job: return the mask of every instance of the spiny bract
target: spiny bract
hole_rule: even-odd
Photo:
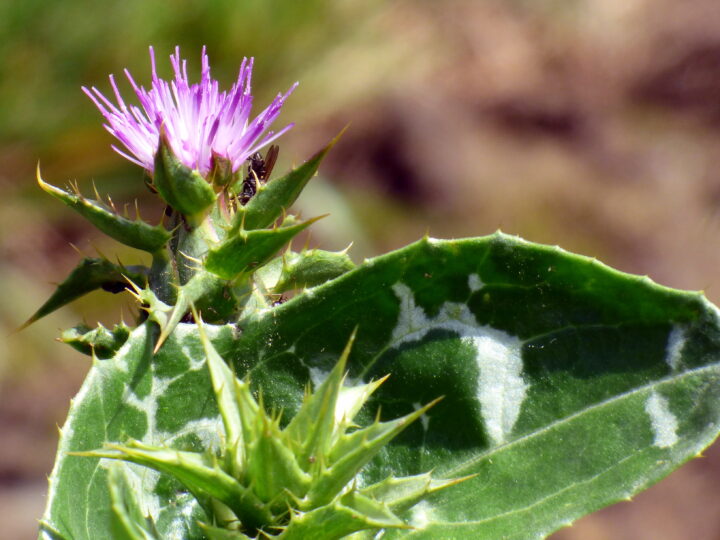
[[[199,327],[213,386],[224,428],[224,436],[219,449],[201,454],[148,445],[132,440],[125,445],[107,445],[106,449],[79,453],[86,456],[123,460],[150,467],[173,476],[197,498],[211,521],[202,525],[210,538],[241,539],[262,536],[286,540],[307,538],[326,539],[340,538],[361,530],[410,527],[399,515],[430,494],[460,482],[465,479],[436,480],[428,473],[411,477],[389,478],[364,488],[355,480],[359,472],[385,445],[439,400],[434,401],[401,418],[386,422],[375,421],[362,429],[352,421],[371,395],[386,378],[355,387],[344,387],[344,373],[354,334],[334,368],[314,393],[307,392],[300,410],[283,429],[280,414],[268,414],[251,392],[249,382],[237,379],[206,337],[201,322]],[[119,522],[128,524],[128,528],[142,532],[130,538],[153,538],[152,521],[147,516],[133,517],[128,509],[136,507],[131,492],[114,487],[114,512]]]

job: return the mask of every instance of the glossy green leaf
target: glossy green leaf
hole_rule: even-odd
[[[73,194],[44,182],[41,177],[38,169],[37,180],[41,188],[46,192],[64,203],[76,211],[100,230],[112,238],[128,246],[153,253],[163,248],[170,239],[172,233],[160,225],[153,226],[139,219],[131,220],[118,214],[100,201],[88,199],[77,193]]]
[[[307,382],[317,387],[327,378],[356,326],[358,336],[347,363],[353,385],[390,375],[355,421],[371,428],[378,408],[383,420],[414,414],[420,417],[377,454],[361,473],[360,483],[413,530],[386,529],[383,538],[538,539],[591,511],[637,493],[701,451],[716,437],[720,422],[720,326],[717,309],[698,294],[667,289],[642,278],[617,272],[591,259],[499,234],[487,238],[453,241],[426,240],[369,261],[338,278],[311,289],[278,306],[249,315],[236,326],[206,327],[219,356],[230,361],[237,377],[249,375],[255,388],[261,388],[266,409],[280,411],[287,422],[300,407]],[[157,332],[151,324],[137,328],[112,361],[96,361],[64,427],[45,520],[45,537],[89,538],[102,537],[110,522],[106,467],[96,459],[67,456],[67,450],[90,451],[107,442],[124,444],[130,436],[153,446],[164,444],[192,452],[219,447],[222,427],[196,326],[181,323],[155,357],[151,356]],[[200,504],[180,486],[161,474],[129,464],[126,472],[136,483],[141,509],[149,509],[161,535],[168,534],[169,523],[183,524],[182,539],[197,540],[206,536],[196,522],[210,523]],[[386,478],[422,474],[434,470],[432,484],[402,478],[404,486],[393,486]],[[338,522],[316,519],[327,529],[348,532],[336,511]],[[436,492],[446,479],[471,475],[471,479]],[[333,457],[340,463],[356,445],[347,439],[346,450]],[[445,399],[426,412],[420,407],[441,396]],[[425,489],[433,493],[415,505],[417,494]],[[359,515],[349,502],[346,515]]]
[[[88,293],[101,288],[114,293],[123,291],[131,282],[142,288],[146,279],[147,271],[146,267],[136,266],[121,267],[105,259],[97,258],[84,258],[63,282],[58,285],[55,291],[47,301],[24,323],[23,328],[58,309]]]
[[[593,510],[636,494],[700,452],[716,437],[720,423],[720,328],[717,309],[700,295],[661,287],[646,278],[619,273],[593,260],[499,234],[484,238],[454,241],[424,240],[399,251],[373,259],[341,277],[245,321],[233,351],[239,376],[249,372],[270,406],[281,407],[291,416],[309,379],[317,384],[329,373],[351,330],[358,325],[358,337],[349,362],[350,378],[367,381],[389,373],[391,377],[373,396],[385,419],[407,414],[440,395],[446,398],[385,448],[365,469],[365,483],[378,482],[391,475],[417,475],[434,469],[436,478],[478,475],[411,507],[406,516],[416,528],[409,532],[386,531],[385,539],[401,534],[421,538],[529,539],[542,537]]]

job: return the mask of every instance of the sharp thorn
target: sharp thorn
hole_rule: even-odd
[[[92,185],[96,200],[101,201],[101,196],[100,196],[95,183],[94,178],[92,181]]]

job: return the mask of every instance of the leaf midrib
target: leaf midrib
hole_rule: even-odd
[[[565,487],[522,507],[506,511],[496,515],[478,520],[464,521],[460,522],[454,521],[433,520],[430,525],[447,526],[459,528],[467,526],[478,525],[484,524],[516,514],[522,513],[532,509],[577,487],[591,483],[618,467],[625,462],[637,456],[631,455],[624,458],[594,475]]]
[[[585,415],[611,405],[620,400],[669,383],[678,382],[695,375],[720,370],[720,362],[704,366],[669,376],[663,378],[616,395],[603,401],[592,404],[569,415],[548,424],[539,429],[526,434],[509,442],[485,451],[466,462],[451,469],[441,472],[438,476],[444,478],[456,477],[463,474],[468,468],[509,448],[543,434]]]
[[[623,393],[578,411],[567,417],[547,425],[540,429],[503,445],[484,452],[466,463],[437,476],[455,477],[464,469],[511,447],[547,432],[565,423],[590,413],[611,405],[620,400],[666,384],[682,381],[683,379],[708,372],[717,371],[720,367],[719,362],[709,365],[675,374]],[[458,529],[486,524],[515,515],[527,512],[547,502],[579,487],[589,485],[607,474],[612,472],[629,460],[637,458],[638,454],[636,453],[625,457],[592,476],[555,491],[527,505],[478,520],[459,522],[435,520],[431,522],[430,527],[438,526]],[[640,453],[647,452],[647,448],[640,451]]]

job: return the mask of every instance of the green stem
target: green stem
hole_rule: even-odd
[[[177,279],[175,266],[169,252],[169,248],[165,247],[153,253],[149,277],[149,285],[154,294],[162,301],[167,304],[171,305],[175,303],[177,296],[177,291],[174,285]]]
[[[177,264],[180,284],[185,284],[195,275],[200,268],[202,260],[211,246],[217,243],[218,235],[213,225],[211,217],[207,215],[204,220],[194,227],[185,222],[180,225],[177,230],[178,237],[177,250],[175,256]]]

